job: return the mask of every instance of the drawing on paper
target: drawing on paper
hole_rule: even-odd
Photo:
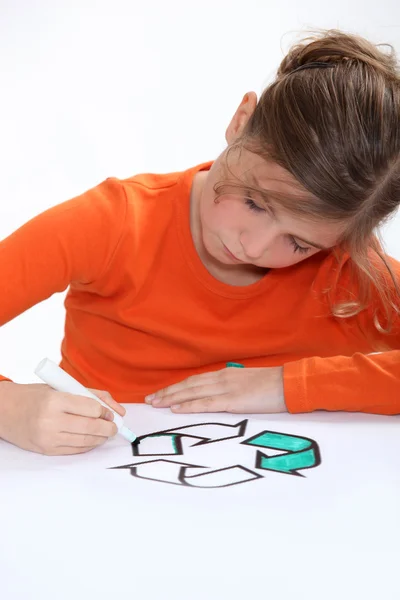
[[[233,425],[217,422],[194,424],[156,432],[139,437],[136,443],[132,444],[132,453],[138,461],[111,468],[116,469],[127,469],[133,477],[184,486],[206,488],[214,488],[225,487],[262,479],[270,472],[305,477],[300,471],[317,467],[321,462],[320,450],[317,443],[310,438],[274,431],[264,430],[245,439],[248,422],[248,418]],[[243,456],[237,464],[225,464],[233,452],[237,458],[239,445],[246,447]],[[213,466],[209,464],[210,453],[204,454],[211,444],[215,445],[212,453],[218,464]],[[191,460],[181,459],[189,455]]]

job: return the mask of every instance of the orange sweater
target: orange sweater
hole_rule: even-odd
[[[292,267],[270,271],[262,280],[243,288],[222,283],[209,274],[196,253],[189,227],[189,198],[193,176],[199,169],[209,169],[211,162],[180,173],[161,175],[141,175],[125,180],[109,179],[82,195],[50,209],[30,221],[0,243],[0,271],[1,275],[0,326],[42,300],[69,287],[65,301],[66,315],[61,367],[88,387],[107,390],[120,402],[142,402],[145,395],[194,374],[224,368],[226,361],[239,361],[250,367],[284,365],[284,384],[286,404],[290,412],[304,412],[318,409],[360,411],[388,414],[400,413],[400,325],[397,321],[394,332],[388,336],[376,333],[370,314],[365,311],[360,317],[341,320],[333,318],[321,292],[330,280],[335,264],[332,254],[322,252]],[[377,341],[383,341],[393,350],[368,356],[374,349],[360,329],[359,324]],[[393,261],[396,270],[400,273],[400,265]]]

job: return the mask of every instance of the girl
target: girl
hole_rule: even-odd
[[[61,367],[97,393],[122,415],[125,411],[117,402],[147,402],[154,407],[169,407],[176,413],[211,411],[262,413],[285,411],[342,410],[389,414],[400,413],[400,370],[399,263],[383,254],[374,231],[396,209],[400,200],[400,79],[394,55],[387,55],[363,38],[334,31],[325,32],[292,48],[278,69],[276,80],[257,99],[253,91],[244,96],[226,131],[227,149],[212,163],[206,163],[180,173],[138,176],[125,180],[109,179],[84,194],[42,213],[3,241],[0,246],[1,297],[0,323],[5,323],[30,307],[69,286],[65,302],[66,314]],[[56,392],[45,385],[14,383],[4,377],[0,385],[0,436],[23,448],[50,454],[81,453],[103,442],[116,431],[110,413],[93,400]],[[225,369],[226,361],[243,362],[245,369]]]

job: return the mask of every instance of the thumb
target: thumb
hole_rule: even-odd
[[[124,416],[126,412],[125,408],[117,402],[116,402],[108,391],[94,389],[92,388],[88,388],[91,392],[97,396],[111,408],[121,416]]]

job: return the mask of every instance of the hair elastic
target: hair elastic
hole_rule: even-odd
[[[333,68],[335,65],[335,63],[329,62],[321,62],[316,61],[316,62],[307,63],[298,67],[289,73],[289,75],[290,75],[301,70],[307,69],[320,68]]]

